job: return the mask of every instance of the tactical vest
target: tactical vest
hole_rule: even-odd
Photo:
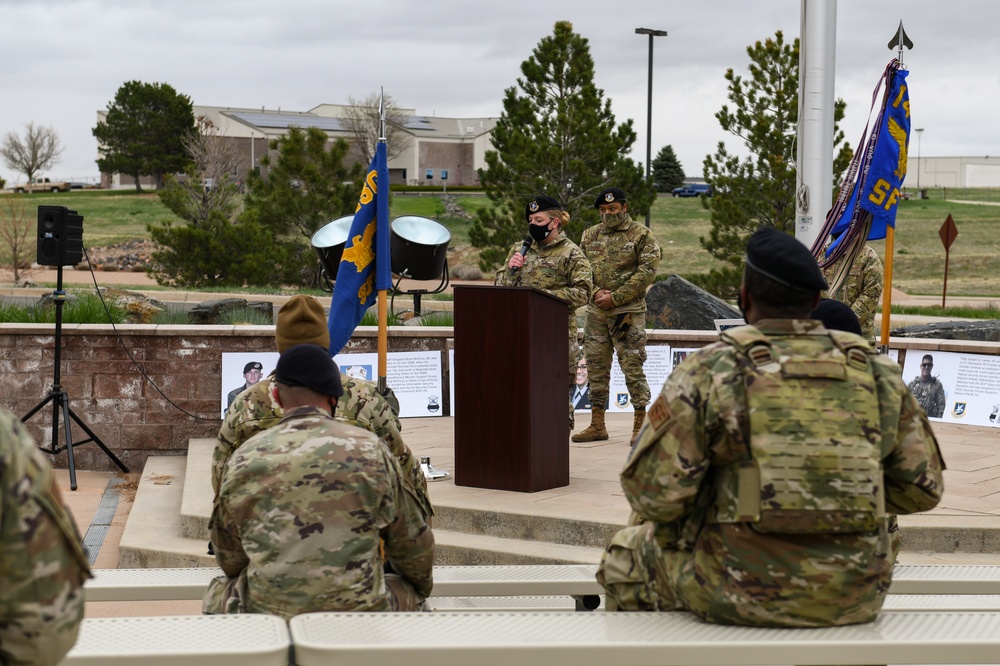
[[[760,532],[796,534],[869,533],[877,528],[885,514],[881,450],[880,415],[873,371],[869,364],[868,347],[857,337],[830,331],[834,346],[826,353],[816,354],[816,336],[766,337],[755,328],[743,327],[725,332],[721,337],[749,360],[743,376],[749,419],[749,459],[716,468],[714,505],[709,511],[709,523],[751,523]]]

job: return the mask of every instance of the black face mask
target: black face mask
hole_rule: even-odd
[[[742,301],[742,290],[739,290],[737,296],[737,307],[743,316],[745,322],[746,320],[746,312],[744,309]]]
[[[536,242],[540,242],[546,239],[550,235],[551,231],[547,225],[538,225],[529,223],[529,233]]]

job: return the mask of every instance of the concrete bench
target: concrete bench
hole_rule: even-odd
[[[578,596],[603,594],[603,590],[594,577],[596,565],[515,565],[511,566],[441,566],[434,569],[434,595],[453,597],[484,596]],[[190,600],[202,598],[210,581],[223,573],[219,569],[212,567],[198,568],[116,569],[94,570],[95,577],[85,584],[86,601]]]
[[[280,617],[261,614],[247,615],[219,615],[147,617],[93,618],[83,620],[77,642],[59,666],[103,666],[118,664],[144,664],[194,666],[287,666],[290,662],[290,638],[286,622]]]
[[[436,612],[560,612],[565,611],[596,610],[604,604],[604,596],[588,595],[581,599],[568,596],[553,596],[459,596],[453,597],[433,596],[427,600],[430,609]]]
[[[297,666],[372,666],[404,662],[409,666],[494,666],[615,665],[708,666],[760,664],[804,666],[886,664],[995,664],[1000,654],[1000,613],[896,613],[881,614],[872,624],[813,629],[779,629],[736,627],[707,624],[687,613],[437,613],[408,614],[318,613],[297,616],[289,622]]]
[[[483,597],[469,596],[465,597],[431,597],[428,601],[430,608],[437,612],[560,612],[581,610],[576,599],[564,596],[551,596]],[[906,595],[888,594],[884,601],[882,612],[928,612],[939,611],[962,612],[1000,612],[1000,595],[924,595],[910,594]],[[604,597],[600,596],[597,607],[584,610],[596,610],[604,605]]]
[[[506,566],[435,566],[433,596],[438,597],[477,597],[554,596],[577,597],[602,595],[603,590],[594,578],[596,565],[510,565]],[[189,600],[202,598],[210,580],[222,573],[217,568],[177,568],[173,569],[103,569],[95,571],[95,578],[85,585],[87,601]],[[896,565],[890,594],[985,595],[1000,595],[1000,566],[982,565]]]
[[[886,596],[881,612],[933,612],[938,611],[961,612],[979,612],[1000,611],[1000,595],[930,595],[908,594],[890,594]]]

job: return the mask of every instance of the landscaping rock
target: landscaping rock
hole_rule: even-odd
[[[203,302],[193,307],[189,313],[193,323],[202,325],[219,324],[223,314],[230,311],[248,309],[258,311],[264,314],[273,321],[273,305],[269,302],[249,302],[244,299],[231,298]]]
[[[684,330],[715,330],[715,319],[742,319],[742,314],[734,307],[677,275],[670,275],[667,279],[653,284],[646,293],[646,328]]]
[[[949,321],[903,327],[891,330],[890,335],[896,337],[919,338],[931,338],[951,340],[963,340],[1000,342],[1000,320],[979,320],[975,321]]]
[[[157,300],[138,293],[115,288],[101,287],[99,291],[105,300],[114,300],[118,305],[126,310],[129,323],[151,324],[156,315],[168,309],[164,304]]]

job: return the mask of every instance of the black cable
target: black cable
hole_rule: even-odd
[[[145,372],[135,359],[131,352],[124,343],[122,336],[117,330],[109,309],[101,293],[86,247],[83,250],[93,282],[95,286],[95,290],[104,308],[116,337],[124,350],[135,367],[146,381],[171,405],[188,416],[197,420],[218,421],[218,417],[203,417],[192,414],[175,403],[165,394]]]

